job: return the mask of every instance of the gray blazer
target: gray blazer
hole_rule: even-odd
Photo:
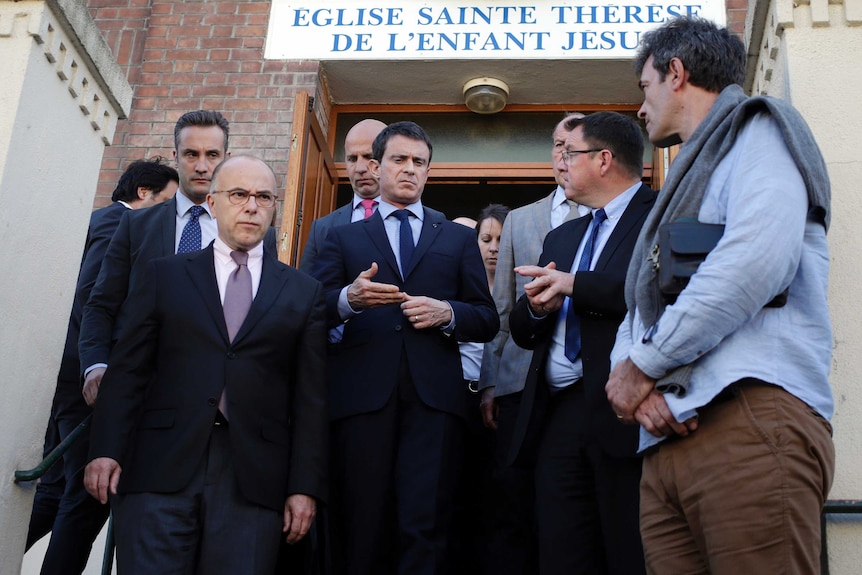
[[[545,236],[551,231],[551,207],[555,190],[550,195],[536,202],[511,211],[507,216],[502,231],[493,292],[493,296],[500,319],[500,329],[496,337],[485,345],[482,362],[479,389],[496,386],[495,397],[523,391],[533,352],[517,346],[510,338],[509,315],[518,299],[524,292],[524,287],[531,279],[514,274],[513,268],[522,265],[534,265],[539,261]],[[568,218],[577,217],[577,212],[574,208]]]
[[[307,242],[301,256],[299,269],[305,273],[312,274],[319,252],[330,229],[337,226],[350,224],[353,207],[351,198],[351,202],[342,206],[325,216],[313,221],[308,238]]]

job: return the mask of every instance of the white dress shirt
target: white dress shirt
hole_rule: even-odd
[[[580,356],[572,363],[565,355],[566,318],[571,298],[566,297],[558,314],[545,373],[548,384],[552,387],[561,389],[570,385],[583,376],[583,368]],[[609,202],[604,208],[607,218],[599,228],[596,238],[592,260],[589,269],[593,269],[616,226],[641,184],[638,182]],[[583,251],[586,245],[589,234],[585,233],[581,241],[572,264],[571,273],[575,274]]]
[[[215,272],[220,296],[221,303],[224,303],[226,285],[230,275],[239,267],[230,255],[233,250],[223,242],[220,238],[216,237],[213,244]],[[252,287],[252,298],[256,297],[260,283],[262,267],[263,249],[263,242],[259,242],[255,247],[248,251],[248,257],[247,266],[251,275]]]

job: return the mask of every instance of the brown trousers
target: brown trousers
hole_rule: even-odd
[[[690,437],[668,441],[645,458],[641,483],[641,530],[648,573],[660,575],[818,574],[821,543],[820,513],[833,479],[835,457],[830,425],[807,405],[780,388],[753,380],[745,380],[731,393],[699,410],[699,427]]]

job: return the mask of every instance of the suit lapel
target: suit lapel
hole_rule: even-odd
[[[397,277],[401,276],[395,255],[390,245],[383,221],[379,211],[370,217],[356,224],[363,226],[377,250],[383,257]]]
[[[336,210],[334,219],[333,224],[335,226],[350,224],[353,210],[352,201],[348,204],[347,204]]]
[[[636,233],[639,228],[638,223],[651,208],[654,196],[650,189],[642,184],[627,206],[613,232],[606,243],[596,263],[595,269],[604,269],[611,257],[629,233]]]
[[[579,247],[592,219],[589,215],[580,217],[580,218],[564,225],[572,226],[572,242],[566,242],[562,249],[561,253],[562,257],[556,258],[557,269],[566,272],[572,271],[575,257]]]
[[[538,233],[538,237],[544,238],[551,229],[551,215],[552,201],[556,190],[548,196],[537,202],[532,210],[533,218],[533,224]]]
[[[176,196],[164,204],[163,213],[159,216],[161,230],[162,246],[162,255],[174,255],[176,247],[176,223],[177,205]]]
[[[424,214],[424,220],[418,243],[407,268],[404,274],[404,279],[406,279],[427,251],[430,246],[436,239],[442,228],[442,219],[428,210],[423,208]]]
[[[187,270],[192,281],[201,296],[201,300],[209,312],[225,342],[229,342],[228,334],[223,311],[215,273],[214,256],[212,243],[206,248],[199,252],[194,252],[184,257],[188,258]]]
[[[247,316],[234,339],[234,344],[242,340],[265,315],[277,299],[288,279],[284,269],[275,262],[268,254],[264,253],[259,287]]]

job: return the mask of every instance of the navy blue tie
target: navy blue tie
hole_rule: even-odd
[[[396,218],[400,220],[400,260],[402,276],[406,274],[414,249],[413,233],[409,221],[410,212],[404,208],[400,210],[396,210],[393,214]]]
[[[189,209],[190,217],[183,229],[177,251],[178,254],[186,253],[201,250],[202,234],[199,218],[206,211],[202,206],[194,205]]]
[[[580,326],[579,317],[575,314],[571,299],[569,297],[566,321],[565,346],[564,352],[567,359],[572,362],[576,360],[581,350]],[[600,227],[607,217],[604,209],[599,209],[594,213],[593,218],[587,231],[587,241],[578,264],[577,271],[589,271],[594,254],[597,235]]]

